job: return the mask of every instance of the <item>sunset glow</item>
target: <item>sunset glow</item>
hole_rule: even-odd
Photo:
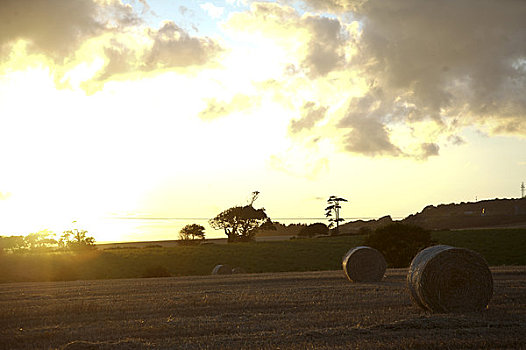
[[[24,2],[9,0],[0,2],[0,235],[25,234],[47,229],[60,233],[76,221],[99,241],[177,239],[177,232],[125,224],[115,227],[110,218],[210,218],[232,206],[245,204],[252,190],[261,191],[256,207],[264,207],[271,218],[322,218],[326,200],[333,193],[350,200],[341,211],[344,218],[403,217],[422,210],[426,205],[520,196],[520,183],[526,180],[526,45],[524,41],[526,3],[513,1],[453,2],[403,0],[387,5],[375,0],[363,1],[165,1],[84,0],[73,3],[59,0]],[[207,231],[207,237],[221,236],[221,232]]]

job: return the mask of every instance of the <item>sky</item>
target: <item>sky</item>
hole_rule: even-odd
[[[261,193],[254,206],[263,207],[271,218],[304,218],[323,217],[327,197],[334,194],[348,199],[341,211],[344,218],[404,217],[422,210],[425,206],[487,199],[520,197],[520,185],[526,177],[526,2],[515,0],[395,0],[206,1],[139,0],[4,0],[0,2],[0,235],[36,232],[43,229],[61,230],[72,222],[121,217],[211,218],[229,207],[246,204],[253,190]],[[92,232],[97,240],[108,240],[106,236]],[[111,240],[129,240],[125,233]]]

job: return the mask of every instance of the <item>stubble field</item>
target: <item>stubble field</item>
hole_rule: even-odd
[[[455,349],[526,349],[526,266],[492,268],[495,283],[494,294],[488,309],[480,313],[458,314],[427,314],[412,304],[405,283],[406,269],[388,269],[384,281],[377,283],[354,284],[347,281],[341,271],[304,272],[161,278],[0,284],[0,347],[7,349],[29,348],[40,349],[58,348],[63,349],[141,349],[145,348],[204,349],[390,349],[398,348]]]

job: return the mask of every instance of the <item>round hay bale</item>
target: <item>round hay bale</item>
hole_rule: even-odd
[[[385,273],[387,265],[384,257],[379,251],[373,248],[365,246],[359,246],[349,250],[344,257],[342,263],[343,269],[348,279],[352,282],[373,282],[380,281],[383,277]]]
[[[226,265],[219,264],[221,265],[216,265],[212,271],[212,275],[223,275],[232,274],[232,268],[228,265],[224,264]]]
[[[493,294],[493,278],[486,261],[481,255],[471,250],[444,245],[436,245],[422,250],[414,258],[409,268],[407,278],[407,284],[410,291],[411,299],[419,306],[427,311],[440,313],[481,311],[487,306]]]
[[[232,274],[243,274],[247,273],[245,269],[241,267],[234,267],[232,270]]]

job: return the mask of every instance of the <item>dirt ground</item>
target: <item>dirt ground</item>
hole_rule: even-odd
[[[150,348],[173,349],[526,349],[526,266],[492,268],[495,285],[493,298],[485,312],[464,314],[426,314],[411,302],[405,283],[406,269],[389,269],[383,282],[359,284],[347,282],[342,271],[260,274],[143,279],[0,284],[0,349],[146,349]]]

